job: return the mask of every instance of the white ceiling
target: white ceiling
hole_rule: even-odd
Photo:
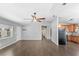
[[[76,22],[79,22],[79,3],[67,3],[67,4],[63,6],[62,3],[52,3],[54,4],[50,3],[0,3],[0,16],[1,16],[10,20],[21,23],[21,24],[25,24],[30,22],[32,20],[31,15],[34,13],[32,12],[37,12],[37,15],[40,16],[45,17],[48,22],[51,18],[52,20],[51,16],[55,15],[59,17],[62,17],[67,19],[70,18],[70,19],[73,18],[77,18]],[[27,20],[24,20],[25,19]]]
[[[53,5],[52,3],[0,3],[0,16],[1,16],[10,20],[15,21],[21,23],[25,23],[23,22],[27,23],[30,19],[31,21],[31,15],[34,13],[32,12],[37,12],[38,17],[39,16],[46,17],[48,18],[51,14],[50,11]],[[28,20],[25,22],[24,19]]]
[[[59,17],[70,18],[79,18],[79,3],[66,3],[66,5],[62,5],[62,3],[58,3],[54,4],[54,6],[52,7],[52,11],[53,15],[55,15]]]

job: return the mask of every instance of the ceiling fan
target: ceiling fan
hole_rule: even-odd
[[[46,19],[43,17],[38,17],[36,12],[35,12],[31,15],[32,19],[32,23],[33,21],[37,22],[41,22]],[[26,20],[26,19],[25,18],[25,20]]]
[[[31,15],[33,19],[33,21],[34,21],[40,22],[46,18],[43,17],[37,17],[36,14],[38,13],[34,12],[33,15]]]

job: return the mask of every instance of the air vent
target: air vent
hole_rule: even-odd
[[[66,5],[66,3],[62,3],[62,5]]]

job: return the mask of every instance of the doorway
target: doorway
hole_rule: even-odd
[[[42,41],[44,37],[45,38],[48,39],[46,38],[47,34],[46,36],[47,32],[47,26],[41,26],[42,36]]]

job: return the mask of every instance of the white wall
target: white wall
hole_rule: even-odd
[[[35,22],[31,22],[31,23],[23,27],[23,29],[26,31],[22,31],[22,39],[25,40],[41,40],[42,38],[41,25],[40,23]]]
[[[9,38],[10,37],[2,39],[0,37],[0,49],[1,49],[10,45],[18,41],[17,39],[21,39],[20,34],[21,30],[20,32],[21,25],[19,25],[19,24],[8,20],[4,18],[0,17],[0,24],[9,25],[14,27],[13,34],[13,36]]]
[[[22,38],[21,34],[22,36],[22,27],[18,26],[16,28],[16,33],[17,37],[16,35],[16,41],[18,41],[22,39],[21,36]]]
[[[53,42],[57,45],[58,45],[58,30],[57,26],[58,20],[56,16],[54,19],[53,17],[53,20],[51,24],[52,35],[51,40]]]

